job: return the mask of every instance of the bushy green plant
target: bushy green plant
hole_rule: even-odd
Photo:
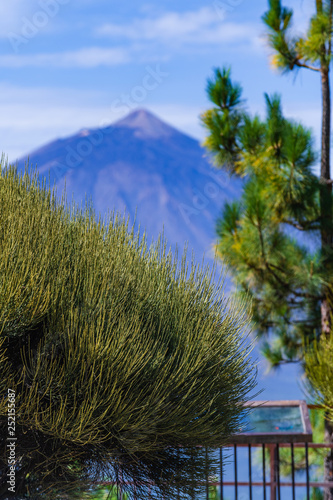
[[[305,357],[305,368],[308,382],[305,386],[315,402],[322,404],[326,409],[327,415],[333,423],[333,339],[333,331],[330,336],[322,335],[318,341],[314,342],[311,346],[307,346]]]
[[[0,497],[7,493],[8,454],[6,450],[8,389],[15,391],[16,425],[16,498],[81,498],[90,492],[92,483],[110,480],[125,493],[140,498],[175,498],[182,494],[184,498],[201,491],[206,475],[216,472],[211,447],[223,444],[237,429],[243,413],[242,404],[255,384],[255,375],[244,335],[250,325],[246,304],[229,300],[224,296],[222,279],[217,286],[213,283],[214,272],[202,267],[187,265],[185,253],[180,260],[167,251],[163,240],[147,248],[146,239],[133,231],[119,215],[113,215],[103,223],[89,206],[82,210],[58,201],[56,195],[34,176],[18,176],[15,169],[3,164],[0,175],[0,395]]]

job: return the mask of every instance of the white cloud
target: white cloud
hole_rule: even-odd
[[[103,92],[41,87],[29,88],[0,83],[0,114],[3,118],[0,122],[0,151],[8,155],[10,161],[14,161],[46,143],[60,137],[70,136],[83,128],[95,128],[107,126],[133,111],[134,107],[128,108],[124,106],[120,108],[112,106],[113,98],[117,96],[111,90],[107,94]],[[194,137],[203,138],[204,133],[198,118],[201,111],[200,107],[171,104],[151,104],[144,102],[137,105],[141,107],[146,107],[162,119],[185,133]]]
[[[81,49],[74,51],[68,51],[56,53],[43,53],[28,55],[15,55],[13,54],[0,56],[0,67],[10,67],[14,68],[31,67],[72,67],[91,68],[101,66],[112,66],[127,63],[131,61],[131,57],[128,50],[120,48],[109,48],[91,47]]]
[[[184,12],[186,13],[171,12],[167,13],[160,17],[155,19],[148,19],[134,20],[131,24],[125,25],[119,25],[110,23],[106,24],[98,29],[97,34],[106,35],[113,37],[122,37],[134,40],[143,39],[149,40],[158,38],[167,39],[174,37],[188,35],[196,33],[201,29],[206,28],[216,21],[216,17],[213,10],[205,7],[195,12]]]
[[[29,35],[23,36],[22,31],[7,31],[7,39],[12,48],[12,53],[0,55],[0,67],[15,68],[35,67],[84,68],[92,68],[102,66],[112,66],[129,63],[134,61],[138,63],[167,60],[175,50],[179,51],[180,47],[186,50],[204,51],[211,47],[220,47],[224,45],[230,50],[235,49],[245,51],[249,50],[256,51],[262,49],[262,44],[259,39],[257,25],[249,23],[236,23],[224,21],[213,7],[204,7],[196,11],[178,12],[168,12],[159,16],[136,19],[125,24],[107,24],[95,29],[95,35],[106,36],[114,40],[117,45],[106,47],[94,46],[61,52],[41,52],[33,54],[19,53],[39,31],[38,27],[34,26],[27,28]],[[14,15],[12,11],[6,13],[7,18]],[[43,0],[37,0],[38,5]],[[19,3],[22,0],[13,0]],[[23,17],[18,15],[22,21]]]
[[[111,38],[124,39],[135,41],[152,41],[173,44],[185,43],[196,44],[220,44],[221,42],[238,43],[248,40],[252,42],[257,36],[257,27],[249,23],[234,23],[223,21],[214,8],[208,7],[204,7],[196,11],[178,12],[169,12],[162,15],[160,17],[136,19],[127,24],[119,25],[120,24],[106,23],[95,30],[95,34],[99,36],[106,36]]]
[[[0,155],[3,151],[12,161],[56,138],[73,134],[83,127],[97,127],[103,118],[108,118],[108,111],[103,103],[108,101],[108,96],[96,91],[88,91],[39,87],[31,88],[20,87],[2,83],[0,87],[0,114],[2,118],[0,122]]]

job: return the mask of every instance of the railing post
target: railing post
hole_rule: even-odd
[[[209,500],[209,485],[208,468],[208,457],[207,446],[205,449],[206,468],[206,499]]]
[[[248,450],[249,468],[249,500],[252,500],[252,465],[251,448],[251,444],[248,444]]]
[[[223,500],[223,456],[222,447],[220,447],[220,500]]]
[[[273,445],[269,445],[270,453],[270,490],[271,494],[270,496],[270,500],[276,500],[276,481],[277,459],[277,449],[275,444],[271,444]]]
[[[266,500],[266,452],[265,445],[263,442],[262,447],[262,457],[263,464],[262,462],[263,468],[263,496],[264,500]]]
[[[234,444],[234,465],[235,489],[235,500],[238,500],[238,479],[237,462],[237,446],[238,445]]]
[[[306,467],[306,484],[307,496],[307,500],[310,500],[310,484],[309,467],[309,463],[308,448],[308,444],[306,441],[305,445],[305,449]]]
[[[291,446],[291,458],[292,476],[292,500],[295,500],[296,496],[295,489],[295,471],[294,452],[294,444],[292,441]]]

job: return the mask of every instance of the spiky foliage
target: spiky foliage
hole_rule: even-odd
[[[215,106],[201,117],[209,132],[205,145],[214,155],[218,165],[222,167],[231,158],[225,144],[233,144],[233,163],[227,167],[235,174],[245,178],[244,190],[241,199],[231,204],[226,204],[216,226],[219,238],[218,253],[230,263],[235,279],[243,291],[252,295],[254,318],[258,332],[263,335],[274,332],[274,340],[271,336],[264,346],[264,353],[273,365],[301,359],[303,351],[303,338],[315,338],[320,333],[320,302],[326,277],[321,251],[311,252],[308,247],[296,241],[295,236],[297,232],[315,236],[322,229],[322,220],[320,216],[320,181],[310,170],[316,160],[311,132],[300,124],[284,118],[279,95],[266,96],[266,116],[264,121],[257,116],[251,117],[239,104],[240,100],[239,85],[232,83],[229,70],[215,73],[215,81],[209,81],[208,94]],[[227,130],[212,126],[212,123],[223,123],[228,117],[229,111],[219,103],[216,93],[238,95],[238,103],[232,106],[232,112],[236,117],[237,127]],[[225,103],[232,100],[224,97]]]
[[[330,0],[326,1],[318,0],[314,1],[314,13],[310,20],[309,26],[306,34],[298,36],[293,33],[292,26],[293,10],[283,6],[281,0],[268,0],[269,8],[262,17],[262,19],[268,29],[268,40],[275,53],[272,60],[274,66],[284,72],[288,72],[296,68],[306,68],[315,71],[328,70],[332,57],[331,51],[333,2]]]
[[[333,423],[333,365],[332,361],[333,357],[333,331],[330,336],[322,335],[318,341],[316,341],[311,345],[306,345],[305,360],[305,370],[307,378],[306,389],[315,402],[323,405],[327,411],[327,415]]]
[[[89,493],[91,482],[112,481],[124,492],[143,498],[174,498],[180,493],[185,498],[201,489],[200,482],[215,471],[211,447],[224,442],[237,428],[243,413],[242,404],[255,384],[255,376],[243,335],[249,324],[246,304],[227,300],[223,294],[223,284],[213,285],[213,271],[193,265],[188,269],[185,255],[179,260],[167,251],[163,241],[149,247],[118,215],[103,223],[97,220],[92,209],[69,208],[34,177],[19,177],[14,169],[3,165],[0,177],[0,358],[1,366],[0,391],[0,495],[2,499],[8,488],[7,423],[8,388],[16,392],[16,498],[81,498],[84,492]]]
[[[332,362],[333,352],[333,329],[329,335],[323,333],[318,341],[316,341],[310,345],[306,343],[305,356],[305,371],[307,378],[305,386],[310,396],[315,402],[323,405],[325,409],[325,442],[331,442],[330,438],[333,434],[333,366]],[[332,448],[326,457],[324,462],[325,466],[325,479],[333,480],[332,473],[333,452]],[[325,491],[325,500],[333,493],[330,489],[329,492]]]

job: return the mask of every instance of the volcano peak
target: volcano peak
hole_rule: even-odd
[[[168,137],[174,134],[176,130],[161,120],[151,112],[143,108],[138,108],[131,112],[126,116],[120,120],[115,123],[114,126],[119,127],[124,127],[131,128],[136,130],[136,135],[143,137],[149,137],[153,138]]]

